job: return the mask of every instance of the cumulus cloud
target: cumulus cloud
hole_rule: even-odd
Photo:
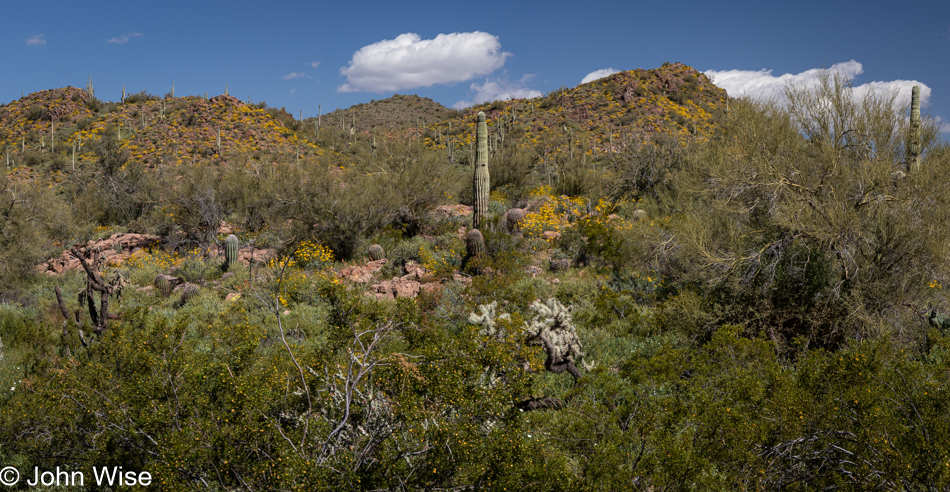
[[[283,78],[283,80],[289,80],[303,78],[309,78],[309,77],[306,73],[300,72],[292,72],[288,74],[286,74]]]
[[[320,61],[314,61],[309,63],[310,66],[315,69],[319,67],[320,63]]]
[[[482,83],[471,83],[470,88],[475,94],[472,100],[460,100],[453,105],[453,108],[460,109],[472,106],[476,104],[498,100],[516,99],[525,98],[533,98],[542,96],[542,92],[531,89],[525,86],[532,76],[527,75],[515,82],[511,82],[506,79],[487,79]]]
[[[773,75],[772,70],[763,69],[758,71],[740,70],[709,70],[704,73],[718,86],[726,90],[731,97],[747,96],[759,100],[775,100],[781,103],[784,99],[784,91],[787,86],[809,88],[818,84],[823,70],[815,68],[796,74]],[[931,94],[931,88],[921,82],[912,80],[895,80],[893,81],[874,81],[859,85],[853,86],[853,95],[859,99],[870,93],[876,95],[886,95],[897,94],[896,105],[910,105],[911,90],[914,85],[920,86],[921,103],[926,105]],[[863,72],[863,65],[855,60],[836,64],[827,69],[831,73],[840,75],[851,81]]]
[[[581,80],[580,84],[583,84],[597,80],[619,72],[620,71],[611,67],[594,71],[588,74]]]
[[[143,34],[133,31],[133,32],[125,34],[112,38],[107,41],[109,43],[119,44],[123,44],[127,43],[130,39],[143,36]]]
[[[935,121],[938,126],[939,131],[943,133],[950,133],[950,123],[940,116],[936,116]]]
[[[46,46],[45,34],[37,34],[28,37],[25,42],[27,46]]]
[[[385,92],[431,86],[437,84],[449,84],[470,80],[475,77],[488,74],[502,67],[510,53],[501,51],[501,45],[497,37],[487,33],[477,31],[460,33],[440,34],[434,39],[423,39],[415,33],[402,34],[391,40],[385,40],[366,46],[355,52],[347,67],[341,68],[341,74],[346,77],[346,83],[338,87],[338,92]]]

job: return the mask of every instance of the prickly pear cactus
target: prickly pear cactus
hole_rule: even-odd
[[[385,252],[383,248],[378,244],[373,244],[369,249],[369,256],[372,261],[378,261],[386,258]]]
[[[239,247],[238,238],[233,234],[229,234],[225,240],[225,260],[224,268],[227,270],[234,266],[238,260],[238,253]]]
[[[932,326],[939,329],[946,330],[950,329],[950,317],[943,313],[940,313],[935,310],[932,310],[929,317],[929,321]]]
[[[489,180],[488,159],[488,145],[487,124],[484,112],[479,112],[476,133],[476,144],[474,180],[474,198],[473,229],[479,229],[488,212],[490,184]]]

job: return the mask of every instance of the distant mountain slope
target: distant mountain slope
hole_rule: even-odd
[[[689,135],[707,135],[712,131],[716,115],[723,111],[728,96],[724,90],[715,86],[705,75],[693,68],[680,63],[672,63],[656,69],[624,71],[569,89],[563,88],[540,98],[499,101],[480,105],[464,110],[459,117],[432,125],[428,134],[430,145],[445,147],[451,141],[456,147],[470,145],[473,138],[475,113],[485,111],[491,127],[505,126],[493,130],[497,136],[506,131],[522,129],[524,133],[519,137],[525,145],[532,145],[547,153],[570,151],[579,145],[600,151],[617,150],[646,138],[661,136],[680,138]]]
[[[728,95],[699,71],[678,62],[654,69],[625,71],[573,88],[563,88],[540,98],[497,101],[458,111],[444,107],[430,99],[412,95],[398,95],[321,115],[320,144],[341,152],[377,130],[395,137],[403,133],[421,138],[430,149],[469,150],[474,136],[475,113],[486,111],[492,134],[492,145],[512,144],[533,149],[539,155],[613,152],[646,139],[660,137],[677,139],[692,135],[709,135]],[[33,93],[0,107],[0,157],[17,169],[25,169],[28,177],[32,168],[63,169],[75,153],[76,162],[96,162],[93,143],[106,135],[117,139],[132,159],[152,167],[271,156],[280,159],[306,158],[326,152],[317,145],[315,118],[300,122],[284,111],[250,105],[228,95],[206,98],[193,96],[160,98],[143,93],[131,95],[123,102],[101,102],[78,88],[69,87]]]
[[[321,150],[283,124],[281,120],[294,121],[287,114],[246,104],[231,96],[166,98],[150,97],[143,94],[130,96],[125,103],[102,102],[90,97],[84,90],[69,87],[33,93],[0,108],[0,148],[21,162],[35,154],[71,154],[74,144],[77,150],[77,160],[93,159],[92,144],[107,133],[121,142],[121,147],[128,151],[131,159],[141,161],[148,165],[195,163],[206,160],[261,153],[295,154],[320,154]]]
[[[325,127],[346,128],[355,127],[357,131],[368,131],[374,128],[385,130],[395,130],[413,126],[425,125],[449,119],[458,116],[458,111],[445,107],[429,98],[422,97],[415,95],[402,95],[396,94],[389,98],[355,105],[348,108],[334,111],[320,117],[320,124]],[[316,118],[308,118],[307,125],[312,125]]]

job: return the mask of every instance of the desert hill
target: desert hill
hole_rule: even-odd
[[[475,113],[486,111],[492,131],[492,147],[508,144],[532,148],[540,154],[617,151],[635,142],[656,136],[675,138],[709,134],[727,99],[725,91],[713,85],[705,75],[679,62],[654,69],[625,71],[573,88],[562,88],[539,98],[497,101],[457,111],[416,95],[398,95],[321,115],[318,126],[326,131],[318,135],[316,117],[299,121],[285,111],[245,102],[226,94],[208,98],[196,96],[162,98],[144,93],[130,95],[120,102],[103,102],[85,90],[72,87],[40,91],[0,106],[0,152],[12,174],[29,176],[37,170],[58,171],[83,162],[96,162],[95,143],[106,137],[115,139],[131,161],[138,161],[149,167],[258,159],[289,160],[313,158],[327,150],[341,152],[360,139],[368,140],[378,132],[420,136],[429,149],[447,149],[450,153],[471,148]]]

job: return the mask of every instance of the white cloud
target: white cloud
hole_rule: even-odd
[[[310,78],[306,73],[300,72],[292,72],[288,74],[286,74],[283,78],[283,80],[289,80],[301,78]]]
[[[133,31],[133,32],[112,38],[107,41],[109,43],[119,44],[123,44],[127,43],[130,39],[143,36],[143,34]]]
[[[289,93],[290,95],[294,95],[296,91],[296,88],[291,88],[293,89],[290,89]]]
[[[431,86],[435,84],[449,84],[465,81],[481,75],[486,75],[502,67],[510,53],[503,52],[498,38],[490,33],[476,32],[440,34],[434,39],[423,40],[415,33],[402,34],[391,40],[385,40],[366,46],[355,52],[347,67],[341,69],[341,74],[346,77],[346,83],[338,87],[338,92],[384,92]]]
[[[45,34],[37,34],[29,37],[25,41],[27,46],[37,46],[46,45]]]
[[[711,70],[704,72],[716,85],[726,90],[731,97],[749,96],[754,99],[783,101],[785,88],[789,85],[793,87],[813,87],[818,84],[823,70],[815,68],[796,74],[784,74],[780,76],[774,76],[771,70],[763,69],[758,71],[740,70],[727,70],[723,71]],[[918,81],[908,80],[895,80],[893,81],[874,81],[859,85],[853,86],[853,96],[860,99],[869,93],[877,95],[889,95],[897,92],[897,97],[895,102],[898,106],[909,105],[912,86],[919,85],[922,106],[928,103],[932,88]],[[862,63],[852,60],[833,65],[826,70],[841,75],[851,82],[857,76],[863,73]]]
[[[460,100],[453,105],[453,108],[460,109],[486,102],[500,100],[541,97],[542,92],[525,87],[525,86],[532,76],[526,75],[516,82],[510,82],[506,79],[486,79],[483,84],[472,83],[469,88],[476,93],[473,100]]]
[[[935,121],[938,126],[938,128],[941,133],[950,133],[950,123],[943,118],[939,116],[935,116]]]
[[[619,72],[620,71],[611,67],[594,71],[588,74],[581,80],[580,84],[583,84],[597,80]]]
[[[320,61],[314,61],[309,63],[310,66],[315,69],[319,67],[320,63]]]

